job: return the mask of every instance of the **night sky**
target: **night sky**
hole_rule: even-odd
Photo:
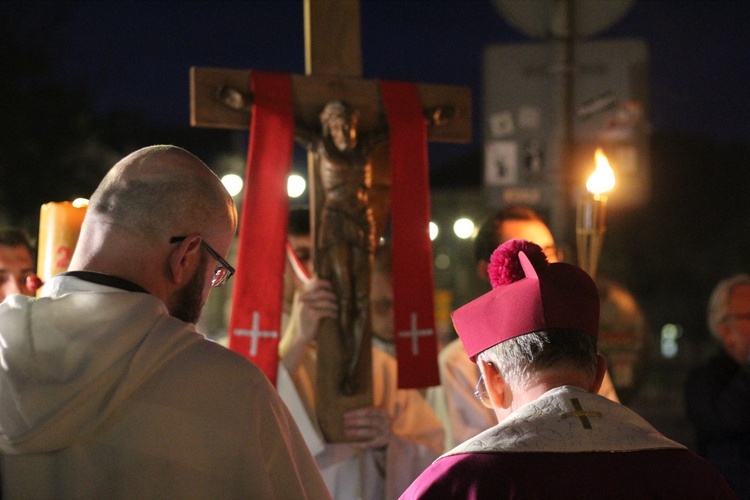
[[[304,73],[302,0],[244,1],[240,2],[203,1],[125,2],[0,2],[0,15],[7,15],[29,43],[45,47],[53,52],[57,69],[50,77],[72,88],[85,88],[101,113],[118,109],[141,110],[158,123],[188,126],[188,70],[193,65]],[[655,129],[702,135],[721,141],[750,140],[750,92],[746,91],[750,53],[750,2],[724,1],[636,1],[627,14],[593,39],[640,38],[649,44],[651,92],[649,117]],[[363,69],[365,77],[471,86],[474,98],[474,140],[470,146],[443,146],[432,165],[479,146],[481,135],[481,86],[483,50],[489,45],[524,41],[539,42],[508,24],[490,0],[422,1],[362,0]]]

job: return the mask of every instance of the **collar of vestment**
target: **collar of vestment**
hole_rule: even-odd
[[[466,441],[443,456],[465,453],[521,452],[551,452],[568,453],[572,452],[627,451],[685,447],[662,435],[640,416],[622,405],[574,386],[561,386],[548,391],[537,399],[519,408],[495,426]]]
[[[149,293],[146,289],[137,284],[123,278],[118,277],[102,273],[91,271],[69,271],[59,274],[62,276],[70,276],[93,283],[121,289],[127,291],[134,292]]]

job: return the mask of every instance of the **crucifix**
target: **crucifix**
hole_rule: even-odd
[[[296,131],[316,131],[321,129],[321,112],[335,102],[356,112],[356,133],[361,137],[375,137],[388,129],[376,80],[363,79],[360,40],[360,7],[358,0],[304,0],[306,75],[291,75]],[[370,364],[370,340],[369,323],[365,327],[358,345],[361,356],[348,381],[346,373],[350,357],[342,351],[340,335],[335,321],[324,321],[316,339],[318,352],[326,354],[317,356],[316,408],[319,424],[328,442],[348,441],[341,428],[341,415],[347,410],[372,405],[372,370]],[[246,130],[249,126],[249,115],[253,99],[249,85],[251,70],[192,67],[190,73],[191,105],[191,126]],[[417,84],[418,92],[428,127],[428,139],[449,142],[468,142],[471,137],[471,96],[468,88],[458,86]],[[366,174],[369,183],[368,203],[372,211],[374,227],[371,237],[377,242],[388,220],[391,182],[387,141],[375,140],[367,157],[371,171]],[[323,266],[317,231],[325,226],[321,218],[325,196],[325,172],[321,172],[321,164],[326,162],[322,150],[308,147],[310,174],[313,239],[316,243],[313,260],[316,271]],[[343,111],[344,118],[351,120],[351,111]],[[358,308],[367,307],[359,302]],[[369,284],[369,269],[366,281]]]

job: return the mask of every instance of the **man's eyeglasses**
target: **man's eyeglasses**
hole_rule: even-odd
[[[235,269],[209,245],[201,238],[200,245],[220,264],[215,269],[211,284],[214,287],[218,287],[224,285],[231,277],[235,273]],[[170,243],[177,243],[185,240],[187,236],[179,236],[170,238]]]
[[[483,374],[480,373],[480,376],[476,385],[474,393],[474,396],[481,401],[483,405],[488,408],[492,408],[492,406],[489,399],[489,395],[486,388],[484,384]]]

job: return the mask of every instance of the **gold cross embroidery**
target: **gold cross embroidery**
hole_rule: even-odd
[[[573,417],[577,417],[581,419],[582,424],[585,429],[592,429],[591,423],[588,417],[602,417],[602,413],[597,411],[584,411],[578,399],[572,397],[571,402],[575,410],[576,411],[565,413],[560,415],[562,419]]]

